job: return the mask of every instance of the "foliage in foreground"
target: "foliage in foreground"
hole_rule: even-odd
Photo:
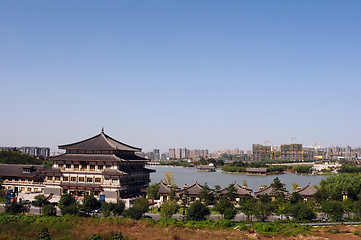
[[[235,222],[228,219],[216,221],[208,219],[201,221],[188,220],[184,221],[178,220],[173,218],[160,220],[144,219],[138,221],[127,219],[114,217],[102,218],[86,218],[74,216],[51,217],[43,216],[18,215],[12,216],[4,213],[0,213],[0,232],[5,232],[9,235],[0,235],[0,239],[10,239],[20,234],[25,239],[37,239],[42,229],[47,228],[52,239],[80,239],[84,239],[85,235],[78,236],[74,236],[74,230],[78,234],[85,234],[78,231],[79,226],[84,225],[91,227],[99,224],[114,225],[125,227],[131,227],[137,224],[141,226],[158,226],[162,229],[168,226],[193,229],[210,229],[208,230],[229,229],[250,230],[252,228],[261,234],[281,234],[287,236],[295,236],[301,234],[307,234],[311,232],[309,227],[290,223],[284,224],[280,222],[266,223],[258,222],[249,227],[242,222]],[[110,232],[108,234],[95,232],[85,239],[128,239],[120,234],[117,235]],[[124,238],[119,238],[121,235]],[[118,238],[114,238],[116,235]]]

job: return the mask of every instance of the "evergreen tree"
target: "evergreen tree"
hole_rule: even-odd
[[[38,236],[38,240],[51,240],[50,234],[47,228],[43,228],[39,234]]]
[[[198,221],[206,219],[206,218],[210,213],[209,209],[203,204],[199,201],[194,201],[190,206],[187,215],[187,219],[192,220]]]

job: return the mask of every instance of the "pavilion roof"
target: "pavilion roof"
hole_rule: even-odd
[[[240,196],[246,195],[250,195],[252,191],[251,189],[245,188],[242,187],[235,182],[233,185],[236,191],[236,194]],[[222,195],[223,194],[227,194],[227,188],[225,188],[221,190]]]
[[[159,184],[159,193],[162,194],[169,194],[169,193],[171,190],[171,186],[166,185],[162,180]]]
[[[276,189],[270,186],[267,187],[259,190],[254,193],[256,196],[269,195],[275,195],[277,193],[281,193],[285,195],[288,195],[288,191],[284,191],[282,190]]]
[[[183,191],[187,191],[189,195],[199,195],[199,194],[202,190],[204,187],[199,184],[198,183],[196,180],[195,184],[192,185],[184,189],[183,190]]]
[[[118,141],[105,134],[103,130],[101,130],[103,131],[99,134],[90,138],[77,142],[69,144],[63,145],[58,145],[59,149],[74,150],[111,150],[109,151],[118,150],[123,151],[140,152],[141,148],[131,146]]]
[[[298,193],[302,196],[311,196],[315,194],[318,190],[310,184],[308,184],[308,185],[301,189],[295,191],[293,191]]]

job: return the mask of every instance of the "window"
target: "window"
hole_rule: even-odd
[[[55,179],[55,181],[60,181],[60,176],[56,176]]]
[[[34,188],[34,192],[38,192],[39,191],[38,188]]]
[[[90,170],[93,171],[95,170],[95,165],[90,165]]]
[[[95,178],[95,183],[100,183],[101,182],[101,178]]]
[[[20,189],[21,191],[25,191],[25,187],[21,187]]]
[[[63,177],[63,181],[69,181],[69,178],[67,177]]]
[[[85,178],[83,177],[79,177],[79,182],[84,182],[85,180]]]
[[[66,164],[66,168],[71,168],[71,164]]]
[[[59,164],[58,167],[61,168],[65,165],[62,164]]]
[[[47,176],[47,180],[50,181],[51,181],[53,177],[51,176]]]
[[[71,181],[74,182],[76,182],[76,177],[71,177]]]
[[[99,165],[97,166],[99,170],[102,170],[103,169],[103,165]]]
[[[27,190],[29,192],[31,192],[31,187],[28,187]]]
[[[92,178],[87,178],[87,182],[93,182]]]
[[[78,170],[79,169],[79,165],[74,165],[74,169]]]

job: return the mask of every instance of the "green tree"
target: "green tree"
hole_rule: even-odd
[[[200,199],[205,205],[209,205],[211,202],[210,188],[208,186],[206,182],[203,188],[200,192],[199,195]]]
[[[102,216],[105,217],[109,217],[111,215],[112,207],[113,203],[104,202],[103,204],[102,202],[101,208]]]
[[[349,219],[350,216],[350,213],[353,211],[354,207],[354,201],[349,199],[347,200],[342,202],[342,205],[345,213],[347,213]]]
[[[164,218],[171,218],[173,214],[177,213],[179,207],[175,201],[167,201],[169,202],[165,202],[161,207],[160,216]]]
[[[56,208],[53,206],[55,205],[49,204],[45,205],[42,208],[42,215],[47,216],[56,216]]]
[[[267,203],[257,202],[254,209],[254,214],[257,219],[263,222],[266,221],[269,216],[273,213],[274,209],[274,205],[271,203]]]
[[[119,200],[115,203],[111,203],[111,212],[112,212],[114,216],[118,216],[122,215],[123,211],[124,213],[125,206],[124,202],[120,200]]]
[[[224,218],[229,219],[229,217],[233,218],[235,216],[231,217],[233,213],[236,213],[235,209],[233,204],[228,198],[222,197],[215,206],[215,210],[222,214]],[[225,213],[226,211],[228,215],[226,218]]]
[[[297,202],[299,203],[292,204],[291,207],[290,211],[290,215],[297,220],[302,221],[310,221],[316,218],[316,214],[314,212],[311,207],[309,207],[306,203],[302,202]]]
[[[277,194],[275,198],[274,204],[275,210],[274,209],[275,214],[279,215],[281,218],[282,220],[283,218],[283,214],[284,216],[287,212],[287,201],[284,196],[283,194]]]
[[[257,203],[257,200],[251,196],[250,195],[246,195],[240,198],[239,204],[241,212],[245,214],[246,215],[248,219],[252,220],[252,218],[251,218],[254,213],[254,210]]]
[[[51,240],[51,237],[49,232],[47,228],[43,228],[39,234],[38,236],[38,240]]]
[[[59,203],[58,205],[61,211],[61,214],[64,215],[77,215],[79,212],[79,207],[77,203],[75,198],[69,194],[66,194],[62,195],[59,201]]]
[[[36,199],[32,201],[31,205],[33,205],[35,207],[39,207],[40,215],[42,212],[42,207],[45,205],[50,204],[49,200],[48,202],[48,197],[45,196],[41,194],[39,195],[37,195],[33,198]]]
[[[14,214],[19,214],[27,212],[30,210],[30,206],[28,206],[22,203],[12,202],[10,204],[5,206],[5,213],[13,215]]]
[[[338,202],[325,201],[322,203],[321,210],[333,219],[333,220],[338,221],[342,219],[343,212],[344,212],[342,204]]]
[[[278,177],[276,177],[275,179],[274,177],[273,183],[270,184],[271,187],[275,189],[284,191],[285,189],[285,185],[280,181]]]
[[[189,220],[193,220],[198,221],[206,219],[206,218],[210,213],[209,209],[203,204],[199,201],[194,201],[190,206],[187,215],[187,219]]]
[[[143,214],[147,212],[149,208],[149,203],[147,199],[146,198],[140,197],[135,200],[132,207],[128,209],[123,212],[123,216],[133,219],[139,220],[143,215]]]
[[[141,218],[142,218],[143,214],[145,213],[143,209],[142,208],[142,207],[135,205],[132,206],[132,207],[124,211],[123,214],[124,217],[133,219],[138,220]]]
[[[361,217],[361,201],[355,201],[353,205],[353,212],[359,217]]]
[[[234,186],[234,184],[231,184],[226,188],[227,192],[227,196],[230,201],[235,201],[235,200],[237,196],[237,192]]]
[[[294,192],[291,194],[290,203],[293,204],[303,201],[303,197],[297,192]]]
[[[136,206],[141,208],[144,213],[148,211],[149,207],[149,203],[147,199],[142,197],[137,198],[134,202],[133,205],[134,206]]]
[[[154,202],[154,200],[158,199],[160,198],[159,187],[159,183],[155,183],[150,185],[149,185],[146,190],[147,196],[150,199]]]
[[[101,207],[101,203],[95,198],[93,194],[89,195],[87,195],[83,198],[82,203],[81,209],[88,215]]]

